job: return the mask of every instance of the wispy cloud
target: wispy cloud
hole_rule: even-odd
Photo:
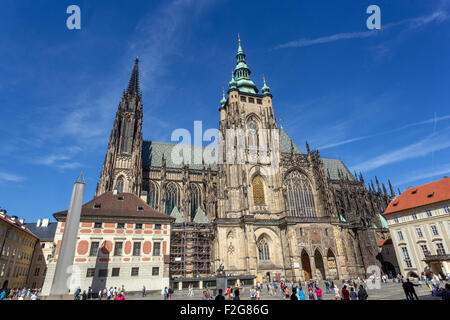
[[[449,14],[445,11],[440,9],[429,15],[406,19],[403,20],[382,25],[381,30],[376,30],[342,33],[311,39],[304,38],[292,41],[277,46],[273,49],[278,49],[310,46],[343,40],[354,39],[361,39],[376,36],[385,31],[397,26],[406,25],[409,30],[412,30],[423,26],[432,22],[443,22],[449,18]]]
[[[20,176],[13,174],[2,172],[0,172],[0,181],[13,182],[20,182],[25,180],[26,178],[22,176]]]
[[[422,121],[411,123],[394,129],[388,130],[378,133],[369,135],[365,135],[351,138],[326,144],[318,148],[319,150],[323,150],[343,145],[348,144],[359,141],[392,133],[395,132],[401,131],[405,129],[417,126],[435,123],[446,120],[450,120],[450,115],[445,115],[447,116],[438,117]]]
[[[417,142],[400,148],[399,149],[373,158],[351,167],[351,171],[368,171],[390,164],[400,162],[405,160],[424,156],[440,150],[446,149],[450,147],[450,135],[448,129],[442,132],[436,132]]]
[[[419,180],[431,178],[444,175],[450,173],[450,163],[448,163],[444,165],[439,169],[418,173],[413,173],[406,178],[401,180],[397,181],[396,185],[403,185],[412,182],[419,181]]]

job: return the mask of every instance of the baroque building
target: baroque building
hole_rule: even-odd
[[[319,151],[310,149],[307,143],[304,153],[276,121],[271,91],[265,80],[260,92],[250,76],[251,72],[246,63],[246,56],[239,41],[236,64],[226,97],[224,93],[219,110],[219,142],[217,148],[192,146],[182,162],[176,161],[173,156],[186,149],[174,144],[142,140],[142,96],[139,90],[138,59],[135,64],[129,85],[119,105],[96,193],[97,197],[114,190],[144,197],[151,207],[176,219],[173,225],[170,255],[171,277],[209,276],[222,266],[226,274],[250,275],[266,279],[280,278],[302,280],[330,277],[336,279],[364,276],[371,265],[380,266],[377,242],[389,237],[386,222],[380,213],[384,211],[395,194],[389,181],[389,190],[376,179],[376,188],[372,181],[367,187],[362,175],[352,174],[341,160],[321,157]],[[215,163],[205,162],[203,155],[218,159]]]

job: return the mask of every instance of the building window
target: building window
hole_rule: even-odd
[[[418,214],[414,213],[412,215],[413,220],[417,220],[417,215]]]
[[[266,261],[270,260],[270,257],[269,246],[265,238],[262,238],[258,243],[259,260],[262,261]]]
[[[47,268],[48,267],[44,268],[43,274],[41,274],[45,277],[46,276]]]
[[[153,256],[160,256],[160,247],[161,243],[159,242],[154,242]]]
[[[255,103],[254,98],[249,97],[249,103],[254,103],[254,101]]]
[[[438,255],[444,255],[446,254],[445,249],[443,245],[443,243],[436,243],[436,251]]]
[[[41,248],[45,248],[45,243],[42,243],[41,246]]]
[[[99,229],[97,228],[102,228],[102,222],[95,222],[94,224],[94,228]]]
[[[114,256],[121,256],[122,254],[123,242],[115,242],[114,252]]]
[[[135,229],[142,229],[142,223],[136,223],[135,225]]]
[[[124,229],[125,227],[125,223],[117,223],[117,229]]]
[[[117,190],[119,193],[123,193],[124,189],[124,180],[122,176],[117,180],[116,186]]]
[[[431,225],[430,227],[433,235],[436,236],[440,235],[439,234],[438,230],[436,225]]]
[[[101,277],[107,277],[108,271],[108,269],[100,269],[98,273],[98,276]]]
[[[190,188],[191,194],[190,205],[190,209],[191,221],[193,221],[197,210],[200,206],[201,202],[201,194],[200,189],[197,185],[193,184],[192,184]]]
[[[422,229],[419,227],[417,227],[416,230],[417,236],[420,238],[424,237],[423,236]]]
[[[404,239],[402,231],[399,231],[397,232],[399,241],[403,241]]]
[[[120,272],[120,268],[112,268],[112,272],[111,276],[114,277],[119,277]]]
[[[40,270],[40,268],[36,268],[34,274],[34,276],[39,276]]]
[[[152,270],[152,276],[158,276],[159,274],[159,267],[153,267]]]
[[[394,218],[394,222],[397,223],[399,223],[399,219],[398,218]]]
[[[310,217],[316,217],[316,213],[314,197],[311,185],[308,180],[306,176],[297,171],[292,171],[285,177],[285,184],[287,188],[287,193],[289,212],[291,216],[299,217],[303,216]]]
[[[95,273],[95,268],[88,268],[87,271],[86,277],[94,277]]]
[[[412,265],[410,257],[408,251],[406,247],[401,247],[404,259],[404,261],[407,267],[410,268],[412,267]]]
[[[159,194],[157,185],[153,182],[150,182],[149,186],[148,199],[148,203],[152,208],[157,209],[158,209]]]
[[[253,194],[253,199],[255,204],[263,204],[265,203],[264,186],[263,182],[260,176],[256,176],[253,180],[252,184]]]
[[[161,224],[155,224],[155,230],[161,230]]]
[[[303,230],[301,227],[298,232],[299,234],[299,236],[303,236]]]
[[[262,104],[262,99],[257,99],[257,104],[263,105]]]
[[[445,206],[444,208],[444,212],[448,214],[449,212],[450,214],[450,206]]]
[[[139,268],[137,267],[133,267],[131,270],[131,276],[138,276],[139,274]]]
[[[93,257],[97,256],[98,252],[99,244],[99,242],[93,242],[91,243],[90,254],[88,254],[92,257]]]
[[[325,235],[328,236],[328,228],[325,228]]]
[[[122,153],[128,153],[129,151],[129,142],[131,135],[131,124],[129,120],[126,120],[125,123],[125,128],[123,138],[122,149]]]
[[[240,96],[240,101],[242,102],[246,102],[246,97],[242,96]]]
[[[432,212],[430,210],[426,210],[426,213],[428,217],[431,217],[432,216]]]
[[[133,256],[140,256],[141,252],[141,242],[134,242],[133,249]]]
[[[165,212],[170,215],[175,207],[178,207],[179,195],[179,190],[176,184],[172,183],[171,183],[167,186],[166,191],[166,197],[165,202],[166,208]]]
[[[420,247],[424,258],[427,255],[431,254],[430,253],[426,244],[424,244],[420,245]]]

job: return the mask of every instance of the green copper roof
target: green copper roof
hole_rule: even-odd
[[[291,142],[294,149],[294,153],[297,154],[302,154],[301,150],[300,149],[295,143],[292,139],[283,128],[279,129],[280,149],[281,153],[290,153],[291,151]]]
[[[262,91],[263,95],[267,95],[270,94],[270,88],[267,86],[265,77],[263,77],[263,80],[264,84],[261,91]]]
[[[179,211],[176,206],[175,206],[172,211],[170,215],[172,217],[176,219],[174,222],[175,223],[184,223],[185,221],[183,217]]]
[[[220,102],[220,104],[222,107],[222,109],[225,105],[227,101],[226,97],[225,99],[225,94],[223,90],[223,96]]]
[[[207,217],[203,210],[199,207],[198,207],[195,214],[193,221],[195,223],[210,223],[210,222]]]
[[[256,86],[253,82],[250,77],[251,72],[249,68],[246,63],[245,58],[246,56],[242,48],[240,38],[239,43],[238,51],[236,57],[237,59],[237,63],[233,74],[235,79],[236,87],[240,92],[255,94],[257,94],[258,90]],[[230,82],[230,90],[232,87],[232,82]]]
[[[382,228],[388,228],[388,224],[386,219],[380,214],[379,215],[379,220],[380,218]]]
[[[349,180],[354,181],[355,177],[353,176],[349,170],[342,161],[338,159],[322,158],[321,159],[324,166],[325,174],[327,174],[327,169],[328,171],[331,179],[338,180],[339,178],[339,172],[338,174],[339,170],[343,176],[348,178]]]

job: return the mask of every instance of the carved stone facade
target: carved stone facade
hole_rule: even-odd
[[[240,274],[301,280],[330,277],[343,279],[364,276],[368,265],[379,265],[377,240],[388,238],[388,232],[380,215],[395,195],[390,184],[390,193],[376,180],[377,190],[372,183],[367,189],[362,175],[352,175],[341,160],[322,158],[306,144],[306,153],[302,153],[283,128],[277,126],[270,90],[265,81],[261,94],[250,79],[250,71],[245,62],[245,55],[239,43],[236,68],[229,86],[228,99],[221,100],[219,130],[223,137],[227,137],[227,130],[240,130],[245,134],[232,139],[224,138],[217,148],[194,146],[190,149],[191,159],[178,165],[172,158],[175,144],[142,141],[141,133],[142,119],[141,96],[138,91],[136,64],[128,91],[123,98],[117,114],[96,196],[116,187],[146,197],[149,204],[156,209],[177,218],[176,224],[208,223],[213,231],[210,253],[209,271],[193,272],[189,275],[209,275],[222,264],[226,274]],[[219,164],[209,165],[191,161],[200,154],[217,155],[226,159]],[[244,161],[237,161],[240,155],[233,150],[235,141],[242,142]],[[129,136],[129,152],[122,153],[123,140]],[[124,121],[129,121],[134,130],[132,134],[124,130]],[[207,220],[199,220],[198,211],[206,215]],[[124,186],[118,185],[119,177],[125,177]]]

